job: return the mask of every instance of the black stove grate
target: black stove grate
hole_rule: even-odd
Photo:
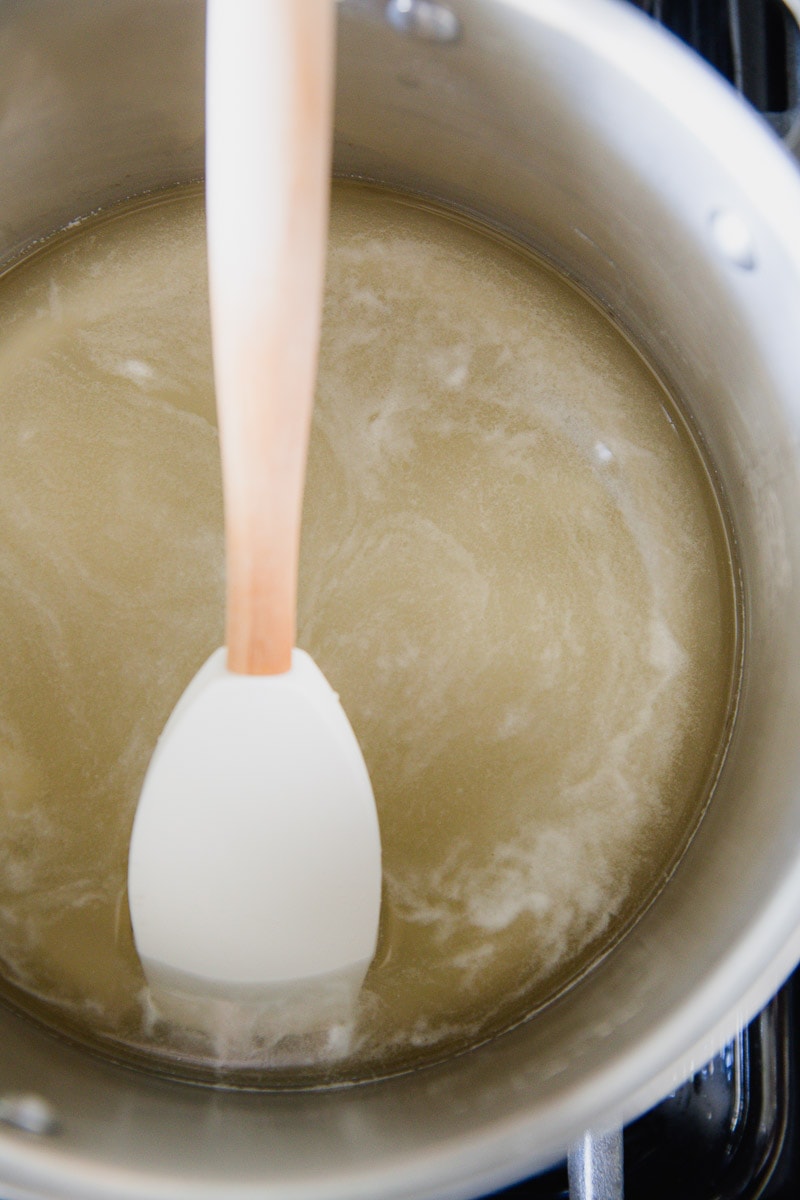
[[[630,0],[638,7],[694,49],[726,78],[762,115],[782,138],[790,135],[797,125],[800,112],[800,35],[797,24],[783,0]]]
[[[753,1023],[724,1048],[722,1052],[667,1099],[624,1130],[624,1200],[798,1200],[797,1168],[800,1162],[800,1137],[797,1130],[798,1045],[800,1006],[800,976],[781,991]],[[537,1177],[496,1194],[496,1200],[570,1200],[566,1163]]]

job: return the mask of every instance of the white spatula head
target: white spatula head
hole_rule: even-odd
[[[244,676],[227,671],[223,649],[210,657],[179,701],[161,737],[146,776],[133,829],[129,859],[129,899],[136,946],[151,986],[172,994],[268,1004],[315,993],[342,998],[359,987],[376,948],[381,890],[380,838],[372,789],[360,748],[335,693],[307,653],[295,649],[289,673],[273,676]]]

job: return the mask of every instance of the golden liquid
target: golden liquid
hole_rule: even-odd
[[[365,1078],[441,1057],[509,1027],[556,995],[614,942],[663,884],[696,825],[718,765],[732,699],[736,653],[735,598],[724,527],[705,467],[678,412],[630,345],[594,306],[532,257],[447,214],[367,189],[334,188],[323,337],[305,509],[298,636],[339,692],[367,760],[379,810],[384,860],[383,930],[354,1026],[310,1043],[264,1041],[236,1028],[214,1042],[172,1027],[154,1010],[132,944],[125,891],[129,834],[141,784],[156,739],[182,690],[222,637],[222,520],[208,325],[202,195],[191,188],[87,222],[37,252],[0,279],[0,961],[9,997],[61,1030],[121,1055],[261,1084]]]

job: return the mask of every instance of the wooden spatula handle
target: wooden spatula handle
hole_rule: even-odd
[[[207,0],[207,96],[206,196],[214,372],[220,429],[225,515],[227,588],[226,607],[228,669],[243,674],[277,674],[288,670],[295,637],[298,558],[307,447],[315,383],[324,273],[330,180],[335,8],[334,0]]]

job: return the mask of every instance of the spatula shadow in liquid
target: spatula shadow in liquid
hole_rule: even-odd
[[[213,357],[221,442],[226,543],[226,647],[215,652],[188,687],[166,725],[147,772],[133,828],[129,860],[129,900],[135,943],[159,1013],[213,1037],[238,1020],[275,1036],[302,1034],[348,1019],[376,945],[381,889],[380,840],[373,793],[363,757],[339,700],[311,658],[294,647],[301,508],[318,347],[328,211],[335,5],[329,0],[210,0],[207,11],[206,192]]]

